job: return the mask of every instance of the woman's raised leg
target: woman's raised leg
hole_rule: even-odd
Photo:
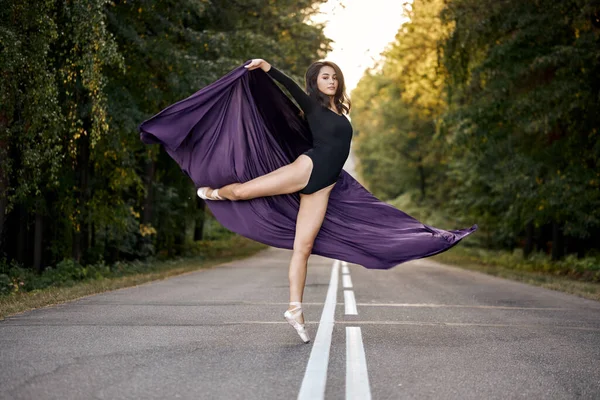
[[[247,182],[230,184],[218,189],[218,195],[229,200],[247,200],[259,197],[293,193],[297,192],[307,185],[313,166],[312,159],[306,155],[302,154],[292,163],[279,168],[269,173],[253,179]],[[209,189],[206,194],[210,198],[213,191]]]

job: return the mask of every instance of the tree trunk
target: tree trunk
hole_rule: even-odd
[[[154,184],[156,169],[156,161],[149,159],[146,161],[144,178],[146,193],[143,203],[141,221],[142,224],[146,226],[152,226],[152,223],[154,215]],[[147,235],[142,237],[138,244],[145,254],[147,250],[150,246],[153,240],[151,235]]]
[[[89,248],[89,222],[85,222],[88,220],[91,213],[88,206],[90,198],[90,188],[89,183],[90,179],[90,164],[89,133],[83,136],[82,145],[82,161],[80,165],[80,168],[82,172],[81,179],[82,198],[81,209],[82,220],[81,227],[81,254],[82,256],[86,254]]]
[[[0,161],[0,254],[4,248],[5,243],[4,239],[4,230],[6,218],[5,214],[8,203],[7,193],[9,185],[8,184],[8,175],[2,166],[2,162]],[[7,140],[0,140],[0,160],[4,160],[8,159],[9,155],[7,150],[8,146]],[[4,130],[9,125],[8,119],[5,113],[0,112],[0,129]]]
[[[86,220],[90,212],[88,208],[89,196],[89,135],[82,135],[79,142],[77,158],[77,167],[76,171],[79,172],[79,192],[78,194],[79,202],[78,206],[80,213],[77,218],[79,227],[79,231],[75,231],[73,237],[73,257],[76,261],[81,262],[83,257],[89,246],[88,227]]]
[[[42,254],[42,238],[43,218],[42,213],[38,211],[35,216],[35,222],[34,245],[34,251],[33,260],[34,268],[38,273],[42,272],[41,266]]]
[[[531,253],[533,249],[534,241],[534,235],[535,229],[533,221],[531,221],[527,223],[525,231],[526,231],[526,236],[524,248],[523,252],[524,258],[528,258]]]
[[[16,256],[17,261],[25,265],[27,262],[25,255],[27,235],[27,212],[22,206],[18,206],[18,230]]]
[[[81,258],[81,241],[80,236],[81,236],[80,232],[74,230],[73,236],[72,249],[72,258],[78,262]]]
[[[547,253],[547,249],[546,245],[547,239],[546,233],[547,229],[547,225],[545,224],[546,225],[541,225],[538,230],[536,238],[536,246],[537,250],[543,252],[543,253]]]
[[[419,165],[418,169],[420,182],[421,201],[425,200],[426,194],[426,176],[425,171],[423,166]],[[419,158],[419,162],[421,161]]]
[[[590,241],[586,239],[586,240],[579,238],[577,240],[576,253],[577,251],[577,258],[580,259],[584,258],[587,249],[592,248],[591,243],[588,242]]]
[[[5,215],[8,202],[7,200],[6,193],[7,188],[4,182],[2,174],[3,172],[0,167],[0,252],[2,252],[5,243],[3,239],[4,237]]]
[[[146,196],[144,202],[142,217],[142,223],[146,225],[151,225],[152,220],[153,216],[153,202],[154,198],[153,193],[153,188],[155,176],[156,168],[156,161],[152,160],[148,160],[145,167],[145,176]]]
[[[564,239],[563,234],[562,225],[555,221],[553,221],[552,226],[552,255],[551,259],[554,261],[557,261],[563,258],[564,254]]]
[[[205,202],[196,195],[196,191],[194,188],[194,196],[196,196],[197,213],[197,217],[195,222],[194,235],[194,241],[199,241],[203,239],[203,232],[205,216]]]
[[[96,245],[96,225],[92,223],[91,222],[90,229],[90,245],[93,249]]]

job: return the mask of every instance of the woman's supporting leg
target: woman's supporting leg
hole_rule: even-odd
[[[329,186],[311,194],[300,194],[300,205],[296,223],[296,229],[292,256],[289,268],[290,302],[302,302],[307,272],[307,263],[308,259],[311,254],[314,241],[323,222],[325,216],[330,194],[335,184]],[[298,322],[304,323],[303,314]],[[295,308],[290,305],[289,310]]]
[[[305,155],[300,155],[293,163],[286,165],[266,174],[243,183],[235,183],[227,185],[219,189],[218,195],[229,200],[247,200],[259,197],[293,193],[297,192],[306,186],[310,177],[312,170],[312,159]],[[212,190],[207,190],[207,196],[211,198]]]

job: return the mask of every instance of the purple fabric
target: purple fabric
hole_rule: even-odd
[[[160,144],[192,180],[196,188],[206,186],[217,188],[236,182],[244,182],[265,174],[294,161],[297,156],[311,147],[312,139],[308,126],[298,115],[299,109],[261,68],[249,72],[243,65],[190,96],[168,107],[139,125],[141,140],[147,144]],[[449,249],[477,229],[477,224],[467,229],[446,231],[425,225],[403,212],[376,198],[344,170],[331,193],[324,221],[314,243],[312,253],[361,265],[370,269],[387,269],[406,261],[431,256]],[[296,219],[300,200],[298,193],[285,195],[270,196],[241,201],[206,201],[207,205],[217,220],[228,229],[253,240],[278,248],[293,249]]]

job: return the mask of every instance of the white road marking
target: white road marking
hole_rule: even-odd
[[[349,269],[346,262],[342,262],[342,274],[350,274]]]
[[[353,321],[336,321],[336,323],[341,324],[382,325],[402,325],[425,326],[453,326],[476,327],[510,328],[523,328],[546,329],[568,329],[588,331],[596,331],[600,332],[600,328],[592,327],[583,327],[563,325],[547,324],[549,325],[541,324],[496,324],[474,323],[444,322],[407,321],[376,321],[357,320]]]
[[[355,298],[354,293],[352,290],[344,290],[345,313],[347,315],[357,315],[357,310]]]
[[[351,288],[353,287],[351,277],[350,275],[342,275],[342,280],[344,289],[345,288]]]
[[[370,400],[371,396],[367,368],[366,360],[360,327],[346,327],[346,400]]]
[[[330,281],[322,314],[305,373],[298,396],[298,400],[316,400],[324,398],[330,349],[331,345],[335,309],[337,302],[337,293],[340,261],[336,260],[333,264]]]
[[[540,307],[526,307],[504,306],[471,305],[462,305],[442,304],[420,303],[359,303],[358,305],[364,306],[387,307],[420,307],[443,308],[471,308],[494,309],[504,309],[527,310],[568,310],[571,308],[562,308]]]

